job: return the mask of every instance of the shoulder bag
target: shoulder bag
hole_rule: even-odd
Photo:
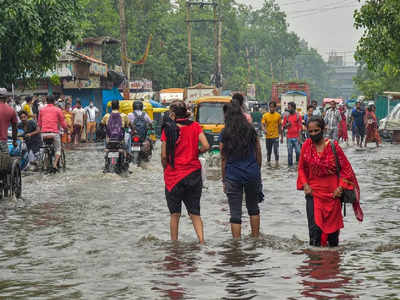
[[[346,216],[346,204],[348,203],[352,204],[356,202],[356,194],[354,190],[343,189],[341,200],[343,207],[344,212],[344,216]],[[334,143],[331,140],[330,143],[334,154],[338,179],[340,179],[340,173],[341,167],[339,161]]]

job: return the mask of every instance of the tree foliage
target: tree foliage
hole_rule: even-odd
[[[326,96],[330,92],[328,68],[317,51],[308,47],[295,33],[289,31],[286,16],[274,0],[265,0],[261,9],[254,9],[246,5],[239,5],[233,0],[218,0],[220,13],[223,23],[222,57],[224,88],[231,90],[245,90],[247,83],[256,83],[258,99],[269,100],[272,81],[307,80],[314,88],[314,95],[318,97]],[[67,40],[75,41],[82,31],[84,37],[109,36],[119,39],[119,23],[118,0],[1,0],[0,18],[4,21],[0,24],[0,35],[2,42],[0,49],[0,68],[9,71],[0,73],[0,85],[13,82],[17,78],[29,76],[34,78],[53,67],[57,58],[57,49],[61,49]],[[132,67],[131,71],[134,79],[148,78],[153,80],[153,88],[157,90],[170,87],[186,87],[188,83],[188,65],[186,15],[186,0],[126,0],[127,39],[128,57],[134,60],[142,58],[149,36],[153,34],[153,40],[149,56],[145,64]],[[214,23],[192,23],[192,50],[194,83],[212,84],[211,79],[216,70],[215,31]],[[121,65],[119,46],[115,45],[106,49],[104,57],[105,62],[114,65]],[[213,11],[209,6],[203,7],[193,6],[192,19],[213,19]]]
[[[360,66],[358,74],[355,81],[359,89],[367,96],[372,98],[386,90],[398,89],[400,86],[398,83],[400,78],[400,37],[398,33],[400,32],[400,21],[398,14],[400,7],[400,2],[396,0],[387,0],[383,1],[375,0],[368,0],[354,15],[356,28],[364,30],[364,33],[359,42],[355,56]]]
[[[9,85],[17,79],[29,77],[31,79],[39,77],[45,72],[53,67],[57,60],[58,50],[63,48],[67,40],[74,41],[79,35],[80,24],[79,23],[81,10],[76,0],[0,0],[0,38],[1,42],[0,47],[0,86],[5,86]]]

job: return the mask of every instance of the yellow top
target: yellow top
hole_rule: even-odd
[[[63,112],[66,124],[67,124],[67,126],[71,127],[72,125],[72,113],[68,111],[64,110]]]
[[[28,114],[28,119],[31,120],[32,120],[32,116],[33,116],[32,112],[31,107],[29,104],[25,104],[23,108],[23,110],[27,112]]]
[[[262,122],[265,126],[267,132],[266,134],[266,138],[270,139],[275,138],[279,138],[279,127],[281,123],[281,115],[275,111],[272,115],[270,112],[268,112],[264,114],[262,118]]]
[[[129,127],[129,125],[130,123],[127,115],[123,113],[120,113],[122,120],[123,124],[122,124],[124,128]],[[103,118],[101,122],[103,125],[107,125],[110,115],[108,112]]]

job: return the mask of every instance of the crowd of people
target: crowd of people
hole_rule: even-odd
[[[27,96],[22,99],[19,97],[13,99],[6,95],[6,89],[1,89],[0,94],[1,101],[6,105],[0,115],[2,122],[0,129],[2,133],[0,138],[1,142],[1,146],[4,152],[9,149],[5,147],[8,137],[8,129],[11,125],[14,133],[14,122],[17,130],[23,131],[25,142],[29,155],[29,161],[33,169],[37,169],[37,165],[40,158],[40,150],[43,140],[50,136],[54,141],[56,152],[55,166],[59,158],[62,144],[67,144],[72,143],[77,144],[84,140],[88,142],[94,142],[96,130],[96,119],[99,114],[99,110],[91,100],[87,107],[82,108],[79,98],[72,107],[72,98],[68,97],[57,98],[54,96]],[[10,110],[15,114],[15,119],[9,120]]]
[[[346,156],[340,146],[334,124],[342,121],[340,112],[336,113],[334,107],[327,117],[315,111],[316,103],[309,107],[304,124],[302,117],[298,114],[294,103],[289,103],[289,114],[284,116],[283,123],[280,115],[276,110],[276,103],[270,102],[270,111],[262,117],[263,129],[266,135],[267,162],[271,162],[272,152],[274,152],[275,162],[279,162],[279,134],[283,140],[283,131],[287,129],[288,151],[295,150],[298,163],[298,171],[297,190],[303,190],[306,198],[306,208],[311,246],[325,246],[334,247],[339,245],[339,234],[343,226],[342,206],[351,202],[356,217],[359,221],[363,221],[363,213],[360,206],[360,191],[356,176]],[[250,220],[251,234],[254,238],[259,236],[260,220],[260,211],[259,204],[264,199],[261,176],[262,154],[259,136],[243,108],[243,97],[239,94],[235,94],[231,103],[224,105],[225,126],[220,135],[221,169],[223,190],[228,199],[232,237],[237,238],[241,237],[242,203],[244,199]],[[200,243],[204,242],[203,222],[200,216],[200,202],[202,191],[201,165],[198,154],[208,151],[209,145],[199,124],[190,120],[188,111],[183,101],[174,101],[170,107],[170,113],[162,128],[162,143],[161,162],[164,169],[165,191],[166,198],[171,217],[170,225],[171,239],[177,241],[182,202],[183,202],[191,218]],[[307,137],[300,146],[300,136],[302,129],[306,130]],[[289,165],[293,164],[293,160],[289,158]]]
[[[54,105],[61,109],[67,125],[66,129],[62,131],[61,141],[65,144],[69,144],[71,143],[78,144],[83,141],[90,142],[95,142],[96,127],[97,123],[96,120],[100,114],[100,110],[94,105],[94,101],[90,101],[88,106],[83,108],[80,99],[77,98],[74,105],[72,105],[72,98],[67,96],[62,96],[58,98],[55,97]],[[29,121],[33,121],[37,123],[41,111],[48,103],[48,96],[25,96],[24,98],[20,97],[13,98],[9,97],[6,97],[5,102],[15,110],[18,116],[20,112],[27,116]]]
[[[343,111],[337,110],[334,102],[326,113],[322,114],[316,108],[316,102],[309,106],[306,115],[302,116],[297,112],[295,103],[289,103],[289,112],[282,117],[276,110],[276,103],[270,102],[269,111],[262,118],[262,128],[266,135],[267,162],[270,163],[273,151],[275,160],[279,162],[279,136],[282,141],[286,136],[289,166],[294,165],[292,156],[294,150],[298,164],[297,189],[303,190],[306,198],[306,208],[311,246],[337,246],[339,242],[339,234],[343,226],[342,208],[344,199],[350,198],[356,217],[359,221],[363,221],[363,213],[360,206],[360,191],[356,176],[338,141],[341,131],[345,131],[343,124]],[[172,241],[178,239],[179,223],[183,202],[191,218],[196,233],[200,243],[205,242],[200,207],[203,182],[199,154],[207,152],[211,147],[199,123],[191,120],[191,114],[183,101],[174,101],[163,121],[161,141],[161,163],[164,169],[165,195],[170,215],[170,232]],[[243,95],[234,94],[230,103],[225,104],[223,109],[225,126],[219,137],[221,160],[222,186],[229,203],[232,237],[237,238],[241,237],[242,209],[242,201],[245,200],[247,211],[250,218],[251,234],[254,238],[260,235],[260,212],[259,203],[264,200],[263,181],[261,176],[262,156],[260,139],[249,115],[245,112]],[[97,111],[92,102],[85,110],[78,99],[74,107],[67,101],[60,105],[54,96],[48,96],[37,113],[32,108],[34,100],[28,98],[19,111],[6,104],[6,97],[0,93],[0,151],[8,153],[7,141],[9,125],[12,129],[14,144],[17,138],[17,128],[23,129],[29,141],[28,148],[35,157],[43,139],[50,138],[54,141],[56,156],[53,168],[56,169],[62,143],[62,134],[71,134],[71,141],[78,143],[84,126],[88,129],[88,135],[93,139]],[[140,121],[150,122],[143,111],[143,103],[134,102],[132,114],[126,115],[119,112],[119,101],[112,101],[112,113],[105,115],[102,121],[106,128],[108,138],[124,139],[124,128],[132,127]],[[376,137],[373,133],[371,124],[375,121],[373,105],[368,105],[368,111],[364,113],[358,102],[351,116],[362,143],[361,130],[365,128],[368,140]],[[305,131],[305,138],[300,137]]]
[[[293,166],[293,152],[295,152],[297,163],[299,160],[301,146],[308,136],[307,127],[310,119],[314,116],[318,116],[324,119],[325,125],[325,137],[338,142],[344,142],[349,146],[349,139],[348,132],[351,128],[353,144],[357,144],[360,148],[365,147],[371,142],[375,142],[378,148],[381,142],[378,130],[378,122],[375,114],[376,108],[374,102],[369,102],[366,110],[363,109],[360,101],[357,101],[355,106],[349,114],[345,105],[341,104],[337,108],[337,103],[332,101],[326,111],[323,112],[319,109],[317,101],[312,101],[312,104],[307,106],[307,112],[302,116],[296,110],[296,104],[293,102],[288,103],[288,109],[281,115],[277,110],[277,105],[274,101],[269,103],[269,111],[263,114],[261,121],[261,128],[266,137],[267,163],[271,162],[272,151],[277,165],[279,161],[279,136],[282,144],[286,136],[288,156],[288,162],[289,166]]]

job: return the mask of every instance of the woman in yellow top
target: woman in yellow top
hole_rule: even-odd
[[[66,103],[64,108],[63,111],[64,118],[67,125],[67,132],[64,133],[62,137],[62,141],[64,144],[71,143],[71,134],[73,130],[73,123],[72,118],[71,105],[70,103]]]
[[[27,112],[28,116],[28,120],[32,120],[34,117],[33,113],[32,112],[32,97],[29,96],[25,98],[26,103],[25,104],[22,109],[23,110],[26,112]]]
[[[269,106],[270,112],[264,113],[262,120],[262,128],[265,134],[266,138],[267,158],[267,162],[270,163],[272,154],[272,149],[274,150],[274,154],[276,163],[277,165],[279,161],[279,136],[281,132],[281,116],[276,110],[276,102],[270,102]]]

